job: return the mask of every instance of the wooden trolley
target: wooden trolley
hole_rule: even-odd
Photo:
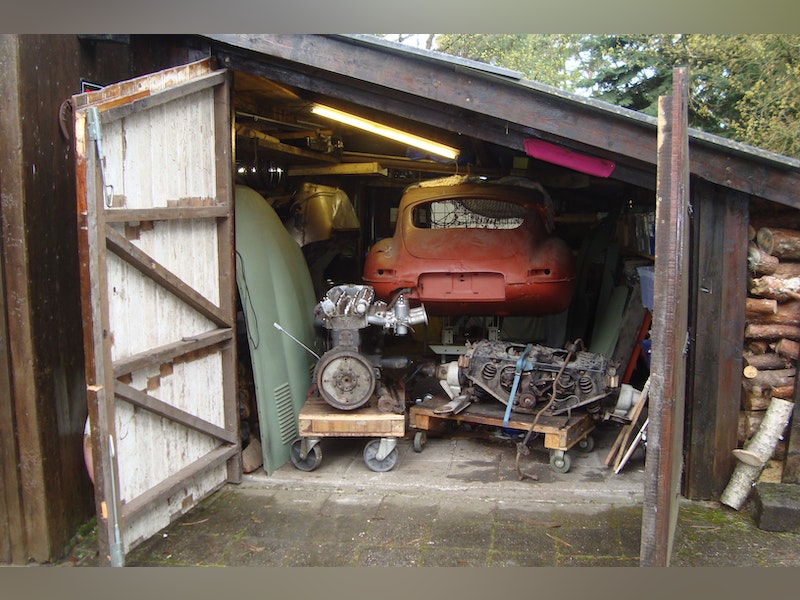
[[[382,472],[391,470],[397,463],[397,439],[405,436],[406,414],[382,412],[375,406],[366,406],[353,410],[343,410],[335,408],[319,397],[313,396],[308,399],[298,415],[299,439],[292,445],[290,457],[295,467],[304,471],[310,471],[316,468],[322,460],[321,439],[327,437],[373,437],[366,445],[363,452],[364,462],[371,471]]]
[[[409,409],[409,429],[416,430],[413,443],[415,451],[422,452],[429,431],[445,432],[455,424],[465,423],[517,430],[528,433],[534,421],[535,415],[512,413],[505,426],[505,406],[498,404],[482,404],[474,403],[458,414],[447,413],[439,414],[434,411],[442,403],[434,401],[426,401],[415,405]],[[533,428],[533,432],[544,434],[544,447],[550,450],[550,468],[557,473],[566,473],[571,469],[571,459],[567,451],[574,447],[583,452],[590,452],[594,446],[594,440],[590,434],[596,426],[590,414],[582,412],[571,415],[541,416]]]

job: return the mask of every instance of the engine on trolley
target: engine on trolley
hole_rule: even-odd
[[[570,344],[565,350],[538,345],[483,340],[468,345],[467,350],[458,360],[438,367],[437,376],[449,395],[460,400],[454,404],[457,410],[465,408],[470,402],[493,398],[507,406],[511,402],[511,410],[522,413],[533,413],[541,410],[550,415],[558,415],[580,407],[591,413],[600,412],[602,400],[612,395],[620,387],[615,365],[610,365],[604,356],[579,349],[579,344]]]
[[[371,326],[379,328],[380,335],[389,332],[399,336],[406,335],[414,325],[427,323],[427,317],[424,307],[411,308],[403,292],[398,293],[389,303],[376,300],[373,288],[365,285],[347,284],[332,287],[317,305],[315,311],[315,323],[330,331],[330,349],[323,354],[317,364],[313,378],[319,394],[329,405],[342,410],[353,410],[366,405],[374,396],[379,409],[384,412],[403,412],[405,408],[404,388],[401,380],[388,385],[383,376],[383,369],[403,369],[409,364],[406,357],[384,357],[375,352],[374,344],[367,343],[369,338],[364,331]]]

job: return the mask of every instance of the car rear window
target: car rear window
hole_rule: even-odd
[[[411,215],[413,225],[418,228],[431,229],[513,229],[519,227],[523,222],[527,211],[526,207],[515,203],[495,199],[477,198],[458,198],[432,201],[414,206]]]

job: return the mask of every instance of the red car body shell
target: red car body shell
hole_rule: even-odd
[[[485,183],[472,183],[451,186],[411,188],[405,193],[400,203],[394,235],[373,245],[366,257],[363,275],[364,283],[372,286],[379,298],[389,301],[399,289],[409,290],[405,295],[415,304],[423,303],[429,315],[544,315],[561,313],[568,308],[574,292],[576,267],[572,251],[564,241],[550,234],[546,225],[547,208],[529,188]],[[432,202],[466,200],[516,204],[516,214],[524,215],[519,225],[513,228],[421,227],[414,223],[415,209]]]

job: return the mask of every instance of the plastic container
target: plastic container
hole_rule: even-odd
[[[653,310],[654,302],[654,266],[643,266],[637,268],[640,282],[642,303],[644,307],[651,311]]]

